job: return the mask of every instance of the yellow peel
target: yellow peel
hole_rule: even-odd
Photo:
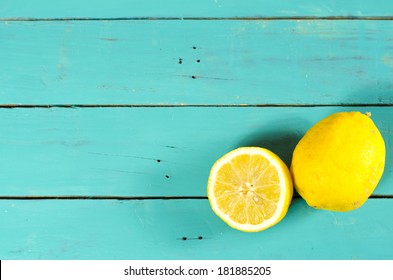
[[[293,190],[291,177],[287,167],[278,156],[266,149],[257,147],[243,147],[232,151],[220,158],[212,167],[208,181],[208,189],[207,189],[209,201],[214,212],[225,222],[230,226],[238,230],[250,232],[260,231],[268,228],[278,223],[286,214],[292,198]]]

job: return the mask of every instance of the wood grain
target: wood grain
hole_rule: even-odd
[[[393,104],[393,21],[262,21],[235,20],[231,21],[143,21],[120,21],[24,22],[0,22],[0,59],[2,63],[0,70],[0,104],[48,105],[65,104],[113,104],[182,105],[301,104]]]
[[[263,232],[251,234],[232,229],[214,215],[207,200],[145,201],[62,201],[50,200],[38,201],[0,200],[0,211],[1,215],[0,232],[8,238],[0,240],[0,259],[240,259],[392,259],[393,232],[393,220],[380,213],[388,213],[392,209],[393,200],[369,200],[358,210],[346,213],[338,213],[316,210],[307,206],[303,200],[299,199],[293,202],[286,217],[277,225]]]
[[[204,0],[194,1],[172,0],[161,1],[147,0],[117,0],[113,2],[103,1],[95,1],[93,6],[89,0],[78,0],[58,1],[36,0],[34,2],[22,0],[2,0],[0,4],[0,18],[91,18],[148,17],[174,17],[178,18],[191,17],[270,17],[284,16],[289,17],[300,16],[392,16],[393,8],[389,1],[381,0],[368,1],[356,0],[343,1],[335,0],[296,1],[286,0],[281,1],[259,0],[244,0],[240,2],[236,0]]]
[[[87,0],[49,1],[0,0],[0,230],[0,259],[393,259],[393,221],[390,216],[393,206],[393,6],[390,1],[332,0],[298,1],[242,0],[158,1],[142,0],[93,1]],[[206,198],[206,183],[210,168],[217,158],[238,146],[263,146],[277,153],[289,166],[293,149],[306,130],[319,120],[336,111],[370,111],[385,140],[387,153],[385,173],[373,196],[360,209],[346,213],[312,210],[300,197],[294,198],[287,215],[277,226],[260,233],[243,233],[230,228],[214,215]]]
[[[69,195],[82,196],[206,196],[206,184],[210,169],[214,162],[225,153],[240,146],[260,146],[268,148],[277,154],[289,165],[294,147],[305,132],[316,122],[334,112],[341,111],[372,111],[372,117],[385,139],[387,151],[387,160],[384,176],[374,193],[384,195],[393,195],[393,149],[393,107],[261,107],[207,107],[131,108],[98,108],[0,109],[0,174],[1,196],[65,196]]]

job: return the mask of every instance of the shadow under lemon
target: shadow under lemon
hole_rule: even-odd
[[[265,125],[270,129],[264,129],[263,127],[245,137],[239,144],[239,146],[253,146],[265,148],[273,152],[287,165],[288,169],[290,168],[293,152],[297,144],[307,131],[312,125],[310,121],[303,119],[295,119],[282,120],[276,123],[269,125]],[[296,208],[299,203],[303,203],[302,199],[294,188],[293,198],[291,202],[290,209]]]

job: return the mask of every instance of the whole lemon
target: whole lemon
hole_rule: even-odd
[[[353,210],[363,205],[376,187],[383,173],[385,162],[385,144],[380,132],[371,119],[371,113],[364,114],[357,112],[340,112],[331,115],[311,127],[299,142],[294,151],[291,166],[291,171],[295,188],[300,195],[305,199],[308,205],[315,208],[336,211],[348,211]]]

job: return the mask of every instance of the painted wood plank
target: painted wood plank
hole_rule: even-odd
[[[393,259],[393,219],[385,214],[393,210],[393,199],[370,200],[362,207],[352,212],[342,213],[316,210],[307,206],[303,200],[297,199],[293,203],[286,217],[277,225],[263,232],[250,234],[232,229],[214,215],[207,200],[159,200],[125,201],[90,200],[80,201],[54,200],[36,201],[0,200],[1,224],[0,259],[7,259]]]
[[[270,17],[281,16],[393,16],[393,6],[390,1],[378,0],[370,1],[354,0],[344,1],[336,0],[294,1],[286,0],[280,1],[258,0],[244,0],[240,2],[235,0],[205,0],[193,1],[171,0],[162,1],[128,0],[118,0],[114,2],[102,1],[95,1],[93,6],[90,0],[75,0],[61,1],[39,0],[32,1],[20,0],[2,0],[0,4],[0,17],[57,18],[72,17],[92,17],[96,18],[125,17],[243,17],[255,17],[266,16]]]
[[[385,139],[387,150],[387,160],[384,176],[375,193],[380,194],[393,194],[393,107],[261,107],[214,107],[126,108],[97,108],[69,109],[61,108],[39,109],[0,109],[0,195],[36,196],[45,195],[90,195],[103,196],[114,195],[137,196],[205,196],[207,178],[212,164],[225,153],[240,146],[260,146],[268,148],[277,154],[289,165],[293,149],[306,130],[319,120],[336,111],[372,111],[372,117]]]
[[[0,104],[305,104],[393,104],[393,21],[258,21],[232,20],[226,21],[134,21],[6,22],[0,23],[0,60],[2,64],[0,71]]]

